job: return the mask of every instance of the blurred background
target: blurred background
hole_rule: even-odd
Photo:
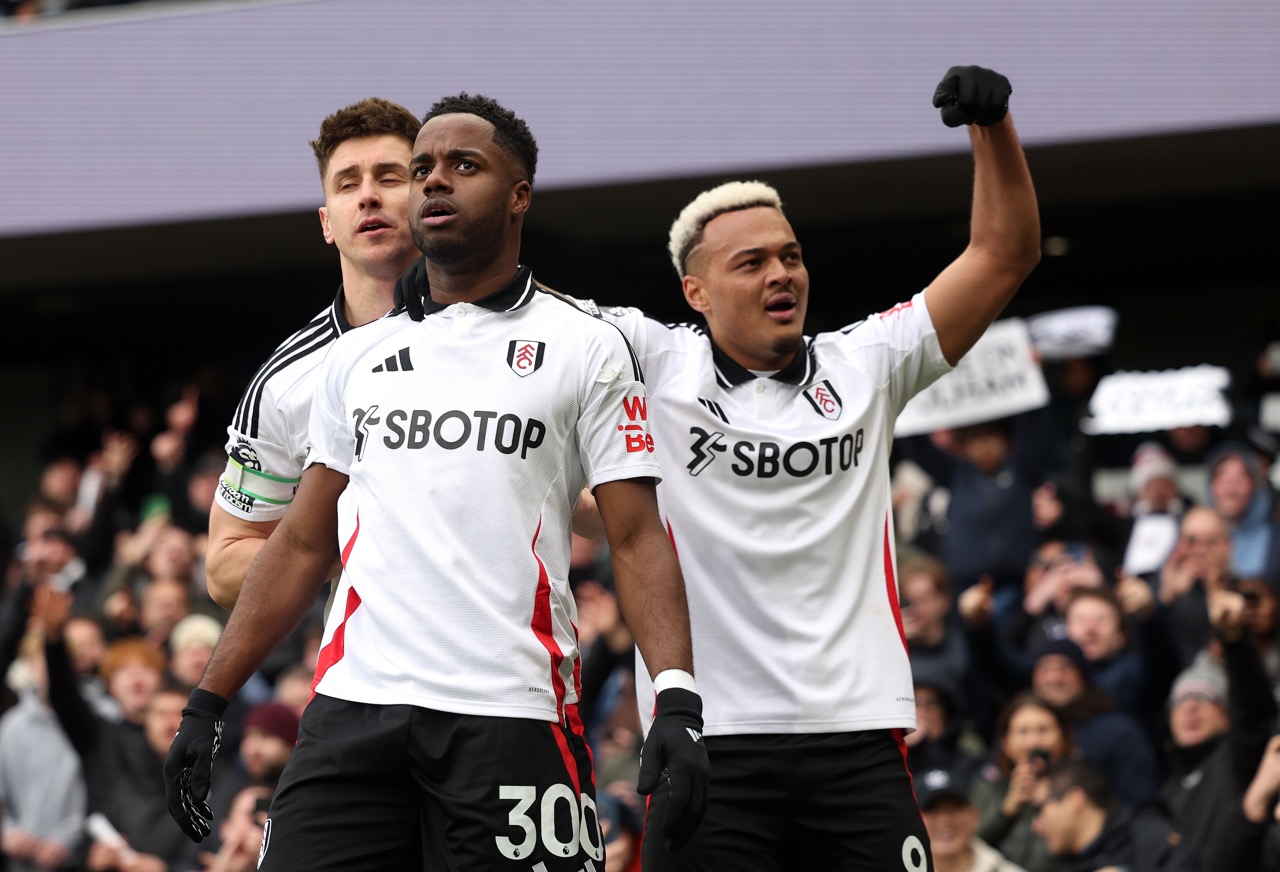
[[[1015,87],[1011,110],[1028,151],[1042,206],[1046,256],[1008,312],[1020,316],[1079,304],[1105,304],[1120,313],[1110,367],[1149,370],[1212,362],[1245,374],[1280,325],[1276,251],[1280,181],[1280,7],[1270,2],[1079,0],[1070,4],[895,2],[521,2],[510,0],[450,5],[402,0],[87,3],[74,0],[4,0],[0,40],[0,293],[6,327],[0,349],[0,394],[9,424],[0,434],[0,502],[11,521],[34,490],[51,436],[96,421],[160,416],[196,384],[213,447],[245,382],[274,346],[332,297],[339,277],[336,253],[322,242],[316,212],[322,193],[308,142],[328,112],[366,96],[386,96],[421,114],[438,97],[461,90],[490,94],[525,116],[540,143],[541,161],[523,258],[553,287],[606,302],[635,304],[672,321],[689,317],[665,253],[666,228],[695,192],[728,177],[760,177],[779,187],[814,276],[809,333],[838,326],[904,299],[931,279],[965,245],[971,170],[965,133],[943,128],[929,101],[939,77],[952,64],[980,63],[1006,73]]]

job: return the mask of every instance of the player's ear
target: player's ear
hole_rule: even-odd
[[[321,205],[318,209],[318,214],[322,230],[323,237],[327,243],[332,245],[335,241],[332,232],[326,207]]]
[[[510,201],[512,215],[522,215],[527,211],[531,203],[531,185],[527,180],[522,180],[513,185]]]
[[[705,286],[699,277],[687,274],[682,281],[682,289],[687,302],[694,310],[704,314],[711,308],[706,293]]]

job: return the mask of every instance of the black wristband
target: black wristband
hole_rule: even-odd
[[[197,687],[191,692],[187,705],[183,711],[184,716],[189,712],[209,716],[215,719],[221,719],[228,706],[228,701],[220,696]]]

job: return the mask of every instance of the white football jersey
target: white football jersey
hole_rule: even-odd
[[[373,704],[409,704],[456,713],[557,720],[578,697],[579,656],[574,601],[567,582],[572,511],[582,486],[659,474],[639,366],[619,329],[538,288],[525,267],[509,287],[481,301],[442,306],[426,299],[426,316],[418,322],[401,312],[353,331],[334,343],[322,369],[310,423],[312,446],[307,460],[350,476],[339,504],[339,540],[344,569],[325,631],[314,688],[327,696]]]
[[[626,333],[644,368],[658,458],[667,476],[658,490],[660,506],[679,559],[689,600],[697,685],[704,702],[705,733],[714,735],[834,732],[886,728],[915,728],[914,693],[897,598],[889,464],[895,420],[909,399],[948,371],[921,293],[912,300],[839,331],[810,337],[791,365],[771,377],[757,378],[713,345],[708,334],[698,326],[662,324],[633,309],[605,308],[602,315]],[[636,668],[641,715],[648,716],[654,702],[646,668]]]
[[[300,480],[308,444],[307,432],[318,370],[332,341],[352,328],[344,316],[344,296],[341,286],[333,303],[277,347],[247,385],[227,434],[228,465],[222,476],[214,499],[217,505],[235,517],[254,522],[277,520],[284,515]]]

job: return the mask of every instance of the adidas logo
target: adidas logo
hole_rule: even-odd
[[[388,356],[384,362],[373,367],[371,372],[375,373],[384,372],[411,371],[414,369],[410,357],[410,349],[406,347],[399,350],[396,355]]]
[[[688,732],[692,739],[695,743],[701,740],[702,737],[702,733],[690,727],[685,727],[686,731]]]

